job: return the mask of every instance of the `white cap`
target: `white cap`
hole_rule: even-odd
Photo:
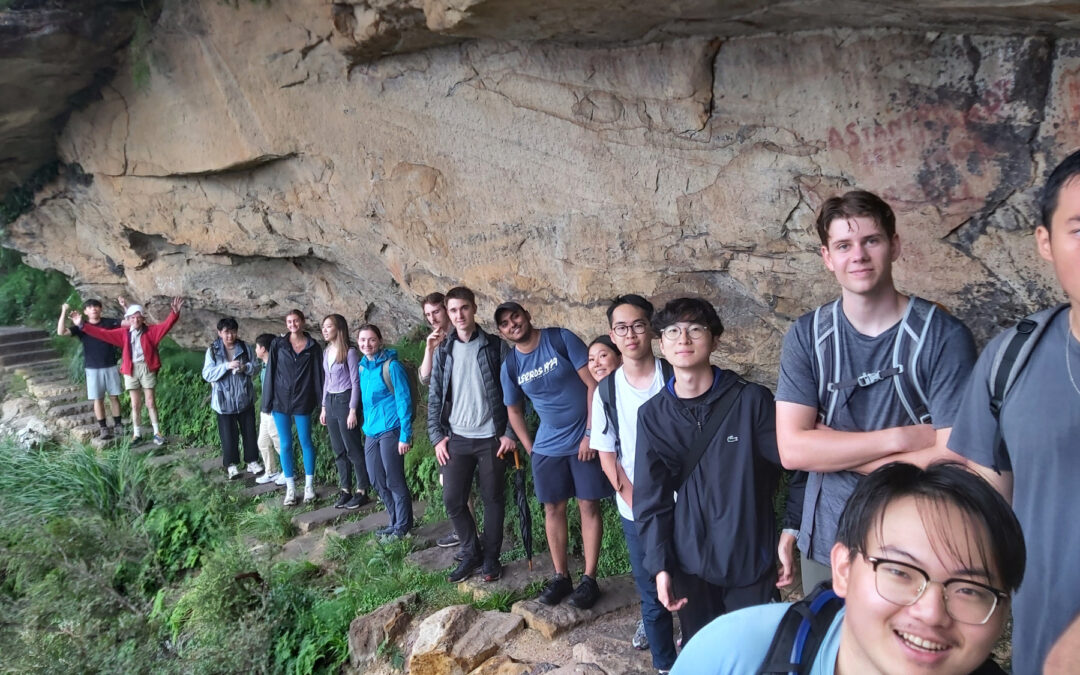
[[[124,317],[128,318],[132,316],[137,313],[143,314],[143,309],[141,305],[137,304],[129,305],[126,311]]]

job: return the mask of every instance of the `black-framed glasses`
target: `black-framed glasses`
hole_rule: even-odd
[[[709,330],[707,327],[696,324],[692,324],[684,328],[677,325],[671,325],[665,328],[661,332],[662,337],[670,342],[676,342],[684,333],[693,341],[697,341],[702,339],[708,334]]]
[[[951,578],[941,582],[932,581],[928,573],[920,568],[910,564],[863,554],[864,558],[873,566],[876,590],[883,599],[901,606],[911,606],[921,598],[931,583],[939,583],[944,589],[943,597],[948,615],[962,623],[977,625],[985,625],[1001,602],[1008,599],[1008,594],[989,585],[965,579]]]
[[[639,319],[631,324],[618,323],[613,326],[612,330],[617,336],[624,337],[628,336],[631,331],[635,334],[640,335],[645,333],[649,328],[648,322]]]

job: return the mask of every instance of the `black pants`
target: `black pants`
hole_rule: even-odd
[[[327,393],[326,423],[332,448],[335,455],[335,461],[339,479],[339,489],[351,492],[352,479],[354,475],[356,490],[367,490],[370,484],[365,462],[364,443],[359,418],[356,427],[349,429],[347,425],[351,392]]]
[[[259,452],[257,446],[257,436],[254,405],[234,414],[217,414],[218,429],[223,455],[223,467],[239,463],[238,445],[241,435],[243,439],[244,462],[249,463],[259,460]]]
[[[718,586],[698,577],[686,574],[679,570],[672,572],[675,598],[688,598],[687,604],[678,612],[681,625],[683,644],[687,644],[693,635],[718,616],[743,608],[779,600],[779,592],[775,585],[777,580],[777,574],[774,566],[762,578],[747,586],[738,587]]]
[[[505,506],[504,502],[506,461],[496,456],[499,444],[498,438],[474,439],[453,436],[448,443],[449,461],[443,467],[443,499],[448,514],[461,541],[462,550],[468,558],[475,558],[482,554],[486,562],[498,560],[502,544]],[[484,507],[484,538],[482,550],[477,537],[476,525],[467,506],[474,474],[477,476]]]

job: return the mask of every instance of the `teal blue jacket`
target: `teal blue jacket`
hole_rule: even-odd
[[[399,427],[399,443],[411,443],[413,432],[414,405],[407,375],[404,368],[398,360],[396,350],[384,348],[371,358],[363,355],[358,366],[363,410],[363,421],[362,430],[367,437],[374,437]],[[383,378],[383,363],[389,361],[389,373],[394,390],[392,394]]]

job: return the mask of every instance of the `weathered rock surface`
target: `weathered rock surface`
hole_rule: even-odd
[[[391,340],[421,321],[415,296],[463,282],[478,291],[484,324],[498,301],[512,297],[529,306],[538,325],[564,324],[588,338],[603,330],[606,298],[632,290],[663,300],[687,291],[717,302],[727,329],[719,360],[762,382],[775,382],[781,336],[791,319],[834,295],[835,285],[819,260],[812,211],[828,195],[856,186],[880,192],[896,207],[904,252],[895,275],[902,289],[939,300],[984,338],[1013,317],[1061,296],[1030,238],[1037,189],[1049,168],[1080,141],[1080,41],[990,33],[1047,29],[1066,36],[1074,27],[1070,7],[1045,3],[946,8],[927,1],[872,14],[893,29],[757,33],[812,28],[838,15],[833,5],[772,2],[753,6],[735,3],[665,2],[662,16],[640,3],[547,4],[524,19],[516,2],[338,3],[310,0],[265,4],[168,0],[149,43],[150,85],[138,91],[123,68],[99,101],[72,116],[58,142],[67,171],[37,196],[38,207],[9,228],[9,244],[27,252],[30,264],[54,267],[71,276],[85,293],[109,297],[121,290],[149,303],[160,320],[169,295],[185,295],[192,305],[173,334],[188,345],[207,344],[220,314],[235,315],[245,336],[280,327],[280,316],[296,305],[316,319],[332,311],[381,323]],[[920,32],[923,27],[955,27],[961,21],[988,34],[975,36]],[[471,40],[436,47],[416,31]],[[721,6],[702,17],[702,37],[689,22],[705,4]],[[364,54],[423,50],[363,64]],[[528,36],[575,41],[505,42],[495,38]]]
[[[639,603],[639,598],[632,578],[627,576],[605,578],[598,580],[602,595],[593,607],[587,610],[575,608],[565,601],[555,606],[545,605],[534,599],[520,600],[512,605],[511,612],[524,618],[526,625],[550,640],[564,632],[598,617]]]
[[[573,653],[574,659],[578,664],[593,664],[606,673],[625,675],[652,675],[654,671],[636,650],[627,650],[625,641],[604,637],[598,637],[574,645]]]
[[[466,605],[455,605],[438,611],[426,618],[419,626],[408,662],[408,669],[413,675],[460,674],[468,673],[496,654],[500,645],[512,637],[525,626],[520,616],[495,611],[479,612]]]
[[[418,604],[418,596],[415,592],[400,597],[365,615],[357,617],[351,622],[348,635],[349,660],[352,667],[361,668],[378,658],[380,645],[391,644],[398,640],[408,627]]]

